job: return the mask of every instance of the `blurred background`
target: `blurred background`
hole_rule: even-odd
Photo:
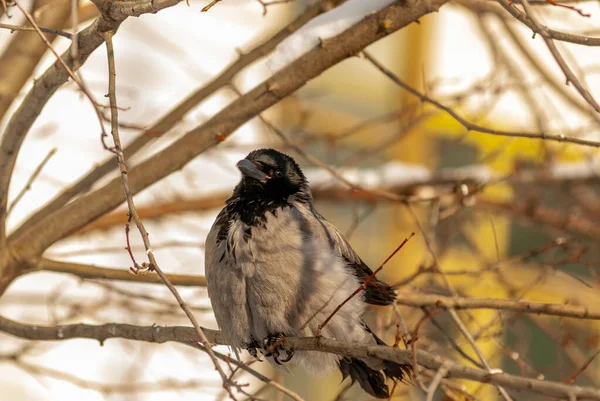
[[[257,147],[275,147],[296,157],[312,184],[318,210],[344,233],[367,264],[374,269],[412,232],[417,233],[379,275],[405,293],[449,294],[449,287],[464,297],[507,298],[564,304],[600,305],[598,154],[595,147],[470,132],[447,113],[400,88],[362,55],[338,64],[262,115],[288,139],[284,141],[256,117],[215,148],[209,150],[180,170],[135,197],[163,270],[172,273],[203,276],[204,239],[218,211],[240,177],[234,163]],[[566,80],[543,41],[492,1],[457,1],[367,48],[371,55],[405,83],[450,108],[470,122],[499,131],[527,132],[599,140],[599,117]],[[263,7],[254,0],[224,0],[202,14],[206,1],[193,1],[124,22],[114,40],[122,140],[126,145],[178,103],[302,13],[310,2],[297,0]],[[215,400],[228,398],[208,357],[180,345],[111,341],[25,342],[2,334],[0,344],[0,386],[3,400]],[[69,274],[41,271],[19,277],[0,299],[0,315],[31,324],[102,323],[115,322],[142,325],[190,325],[164,285],[85,279]],[[20,198],[9,214],[9,230],[15,230],[37,209],[111,155],[102,146],[95,112],[76,84],[70,82],[59,89],[37,119],[21,150],[8,198]],[[482,309],[458,313],[492,367],[523,376],[567,382],[600,347],[600,326],[594,321]],[[55,60],[35,33],[0,29],[0,133],[34,81]],[[56,260],[128,270],[131,262],[124,248],[126,209],[122,207],[48,249],[44,256]],[[132,166],[161,150],[206,119],[274,73],[273,60],[266,57],[237,73],[228,85],[207,97],[168,130],[158,134],[128,161]],[[445,311],[437,311],[422,324],[417,346],[471,366],[480,359]],[[315,378],[296,368],[290,375],[274,374],[265,363],[251,365],[309,400],[368,400],[356,385],[349,389],[337,371],[327,378]],[[541,21],[555,29],[593,36],[600,33],[598,2],[566,2],[577,10],[530,0]],[[600,49],[561,42],[557,46],[591,95],[600,96]],[[397,309],[370,307],[367,320],[387,342],[394,343],[401,315],[410,331],[424,315],[423,309],[399,305]],[[69,4],[56,0],[22,1],[41,25],[70,30]],[[101,46],[79,71],[97,100],[107,93],[106,50]],[[334,169],[352,182],[368,189],[392,191],[408,198],[406,204],[346,191],[339,180],[295,151],[296,146]],[[462,388],[441,385],[436,400],[502,399],[493,386],[458,380]],[[180,291],[202,326],[217,329],[204,287],[180,286]],[[600,359],[596,359],[574,379],[577,384],[600,387]],[[261,399],[278,400],[286,397],[251,377],[244,379]],[[393,400],[426,399],[416,385],[399,385]],[[98,15],[92,3],[79,3],[80,28]],[[14,6],[1,16],[2,23],[22,25],[25,19]],[[39,164],[55,148],[31,187],[20,197],[20,193]],[[138,235],[131,235],[133,251],[143,260],[144,252]],[[69,47],[70,40],[58,36],[52,44],[60,53]],[[118,175],[116,169],[95,185],[99,186]],[[525,400],[546,399],[527,394]]]

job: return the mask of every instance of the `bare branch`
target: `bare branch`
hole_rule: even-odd
[[[33,340],[46,341],[50,340],[61,341],[77,338],[93,339],[102,343],[108,339],[119,338],[156,343],[163,343],[173,341],[189,345],[190,343],[198,340],[197,334],[194,328],[186,327],[163,327],[159,326],[143,327],[124,324],[109,324],[96,326],[83,324],[63,325],[53,327],[18,323],[4,317],[0,317],[0,331],[21,338]],[[418,361],[421,366],[436,371],[443,366],[447,369],[448,377],[459,378],[501,386],[511,389],[536,393],[549,396],[582,399],[600,400],[600,390],[588,387],[568,385],[563,383],[534,379],[502,373],[490,373],[484,370],[463,366],[445,357],[418,350]],[[281,345],[286,349],[319,351],[357,358],[377,358],[403,364],[412,363],[410,351],[386,346],[368,346],[342,342],[325,338],[301,338],[289,337]],[[222,334],[218,331],[203,329],[212,344],[224,344]]]
[[[397,298],[397,303],[401,305],[418,307],[431,306],[447,309],[490,309],[510,311],[520,313],[527,313],[567,317],[582,319],[600,320],[600,309],[595,309],[576,305],[543,303],[521,300],[498,299],[492,298],[472,298],[452,297],[440,295],[431,295],[420,293],[411,293],[399,292]]]
[[[440,0],[424,2],[413,0],[401,3],[395,3],[376,13],[370,15],[341,34],[328,40],[328,46],[313,49],[231,104],[204,124],[191,131],[155,156],[145,161],[129,172],[133,195],[162,178],[180,169],[200,153],[218,144],[244,123],[302,86],[308,81],[339,62],[357,53],[371,43],[407,25],[418,18],[439,8],[447,0]],[[76,231],[103,214],[117,206],[126,199],[120,188],[119,180],[113,180],[102,188],[78,199],[37,224],[29,235],[24,238],[20,236],[10,240],[16,245],[20,242],[26,240],[28,244],[27,249],[20,248],[20,257],[29,258],[39,254],[54,242]],[[385,21],[386,30],[380,28]],[[55,224],[58,220],[62,224]]]
[[[542,37],[552,55],[563,72],[566,78],[566,83],[572,83],[581,95],[596,111],[600,113],[600,106],[586,88],[584,88],[580,81],[575,75],[567,64],[554,43],[547,28],[539,23],[534,15],[528,0],[521,0],[523,6],[528,17]]]
[[[50,159],[56,152],[58,148],[52,148],[36,168],[24,186],[12,202],[8,207],[7,212],[7,217],[29,189],[31,189],[32,184],[43,169],[46,164]]]
[[[524,219],[529,222],[538,224],[558,230],[562,232],[572,233],[584,236],[594,240],[600,239],[600,227],[596,221],[575,215],[559,209],[549,208],[536,202],[528,201],[515,201],[509,202],[485,200],[478,200],[477,207],[484,209],[510,214],[518,217]]]
[[[122,269],[82,264],[71,262],[66,262],[58,261],[42,258],[35,268],[23,271],[23,274],[33,273],[39,270],[70,274],[81,278],[90,279],[99,279],[143,283],[153,283],[157,284],[163,282],[157,274],[147,274],[133,275],[125,266]],[[167,274],[167,278],[176,286],[182,286],[201,287],[206,285],[206,281],[203,276],[193,275]]]
[[[410,236],[406,237],[400,244],[380,265],[358,288],[339,304],[325,320],[318,325],[317,332],[316,336],[319,337],[322,330],[334,315],[348,302],[360,292],[366,290],[368,285],[383,268],[403,246],[414,236],[414,231]]]
[[[4,116],[10,106],[25,84],[30,80],[35,68],[47,49],[46,45],[37,37],[26,31],[36,32],[34,28],[30,26],[20,27],[1,23],[0,27],[20,31],[11,36],[11,40],[0,56],[0,69],[3,73],[0,77],[0,119]],[[47,39],[51,41],[58,32],[53,30],[61,28],[68,15],[68,5],[66,1],[46,0],[34,0],[32,6],[33,13],[43,10],[36,22],[47,29]]]
[[[114,56],[114,51],[112,39],[115,31],[108,31],[104,33],[106,42],[109,76],[109,98],[111,109],[111,131],[114,143],[114,149],[121,174],[121,178],[129,210],[129,215],[134,221],[142,238],[148,259],[150,263],[147,267],[143,265],[146,270],[155,271],[176,299],[179,305],[191,322],[207,353],[212,360],[215,368],[222,378],[223,386],[228,392],[232,399],[236,399],[231,389],[236,385],[226,375],[213,352],[209,342],[201,327],[199,325],[193,314],[181,297],[179,293],[160,268],[156,259],[149,239],[149,235],[137,212],[129,182],[128,171],[121,144],[118,128],[118,110],[116,92],[116,70]],[[132,258],[136,274],[140,267],[133,257],[129,243],[129,221],[126,226],[127,244],[127,248]]]
[[[578,138],[568,137],[564,135],[548,135],[544,133],[521,132],[513,131],[507,131],[497,130],[481,126],[470,122],[463,118],[455,111],[449,107],[444,105],[430,97],[414,89],[404,82],[395,74],[390,70],[385,67],[372,56],[368,52],[364,51],[365,57],[378,69],[395,83],[399,86],[420,99],[421,101],[432,104],[435,107],[447,113],[467,130],[497,136],[529,138],[533,139],[558,142],[571,143],[579,145],[595,147],[600,147],[600,142],[587,140]]]
[[[499,4],[515,18],[527,26],[536,33],[541,33],[537,27],[543,27],[549,37],[555,40],[573,43],[575,44],[587,46],[600,46],[600,38],[595,38],[579,35],[570,34],[550,29],[545,26],[541,25],[536,26],[528,16],[520,11],[507,0],[496,0]],[[521,5],[522,1],[520,1]]]
[[[542,303],[524,300],[516,300],[493,298],[475,298],[453,297],[432,294],[399,292],[397,296],[397,304],[416,307],[431,307],[435,306],[443,309],[452,308],[459,310],[464,309],[491,309],[521,313],[528,313],[541,315],[558,316],[582,319],[600,320],[600,310],[583,306],[564,304]],[[152,274],[140,275],[133,275],[126,270],[113,268],[41,259],[36,270],[26,270],[26,274],[40,270],[71,274],[81,278],[90,279],[102,279],[143,283],[163,283],[158,276]],[[194,275],[186,275],[168,274],[168,278],[175,285],[181,286],[202,287],[206,285],[205,277]]]
[[[37,32],[33,27],[13,25],[11,24],[0,23],[0,28],[7,29],[12,32],[16,31],[20,31]],[[43,27],[39,27],[40,31],[51,34],[56,35],[62,36],[68,39],[72,39],[72,34],[70,33],[55,29],[47,28]]]
[[[209,96],[229,84],[234,77],[243,69],[274,50],[276,46],[304,25],[313,18],[346,1],[347,0],[322,0],[308,9],[297,18],[270,38],[247,53],[240,54],[239,58],[214,78],[190,95],[154,124],[145,130],[123,150],[126,160],[131,157],[153,139],[166,133],[190,111]],[[38,211],[32,214],[22,226],[13,233],[14,236],[20,236],[44,218],[58,210],[74,197],[86,191],[96,182],[115,168],[113,158],[109,158],[97,166],[77,182],[69,187]]]

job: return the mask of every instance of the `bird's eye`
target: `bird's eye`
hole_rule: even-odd
[[[275,177],[279,178],[283,177],[283,173],[279,170],[276,170],[274,174],[275,176]]]

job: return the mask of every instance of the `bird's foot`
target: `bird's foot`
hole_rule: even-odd
[[[251,356],[257,360],[262,362],[262,360],[258,355],[257,349],[258,350],[261,346],[258,341],[253,338],[252,339],[247,345],[245,348]]]
[[[290,349],[289,351],[285,350],[282,345],[284,338],[285,338],[283,333],[279,333],[268,335],[263,341],[263,348],[265,357],[271,357],[272,355],[274,361],[279,365],[290,361],[294,355],[294,351]],[[286,354],[285,358],[280,359],[280,351],[284,351]]]

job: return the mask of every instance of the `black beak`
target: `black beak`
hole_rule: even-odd
[[[239,169],[243,176],[252,178],[258,181],[263,184],[264,184],[268,181],[269,177],[268,175],[258,169],[253,163],[246,159],[242,159],[235,165]]]

